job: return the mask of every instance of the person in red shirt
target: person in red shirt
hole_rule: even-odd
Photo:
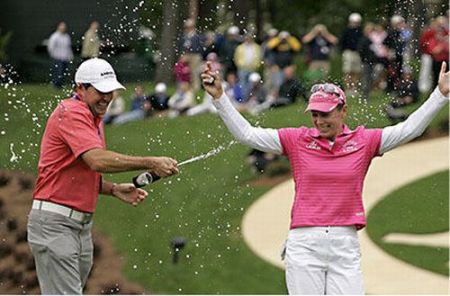
[[[181,83],[186,82],[191,83],[191,72],[192,70],[189,65],[186,55],[181,55],[177,62],[175,63],[174,70],[174,74],[176,79],[177,85],[178,87]]]
[[[444,62],[448,63],[449,59],[449,23],[448,18],[441,16],[436,19],[436,23],[432,29],[432,33],[428,41],[428,51],[432,58],[433,83],[435,84],[438,82],[440,67],[443,61]]]
[[[146,198],[147,192],[128,183],[116,184],[104,179],[101,174],[137,170],[148,170],[162,178],[178,173],[177,161],[168,157],[142,157],[125,155],[106,150],[102,120],[115,90],[125,89],[117,80],[114,70],[106,60],[94,58],[81,63],[75,75],[76,90],[73,97],[62,101],[49,117],[42,141],[38,169],[38,176],[33,195],[33,203],[28,222],[28,241],[35,260],[38,279],[42,294],[81,294],[93,262],[93,247],[91,235],[92,220],[99,194],[111,195],[126,203],[136,206]]]

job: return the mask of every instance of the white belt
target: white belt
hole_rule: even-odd
[[[54,203],[47,201],[37,200],[33,200],[32,208],[34,209],[52,212],[65,216],[82,223],[88,223],[92,220],[93,214],[91,213],[87,213],[75,210],[69,207]]]

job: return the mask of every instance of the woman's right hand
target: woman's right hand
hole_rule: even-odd
[[[222,83],[220,76],[218,72],[213,72],[211,69],[211,63],[207,62],[204,70],[202,74],[201,73],[202,84],[204,88],[213,98],[213,99],[218,100],[222,95],[223,94]]]
[[[441,66],[441,70],[439,75],[438,86],[440,91],[444,96],[448,96],[450,91],[450,71],[446,72],[445,71],[447,67],[446,62],[443,62]]]

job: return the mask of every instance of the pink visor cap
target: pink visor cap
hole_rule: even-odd
[[[315,92],[310,96],[308,105],[305,112],[310,111],[316,111],[323,112],[327,113],[332,111],[340,104],[346,105],[346,98],[344,92],[339,88],[335,85],[335,90],[333,92],[323,89],[321,89]]]

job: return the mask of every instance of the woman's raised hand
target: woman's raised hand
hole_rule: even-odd
[[[211,70],[211,66],[210,62],[207,62],[204,70],[201,75],[202,83],[202,84],[204,88],[213,98],[214,99],[219,99],[222,95],[223,94],[222,83],[220,76],[218,72],[214,72]]]

